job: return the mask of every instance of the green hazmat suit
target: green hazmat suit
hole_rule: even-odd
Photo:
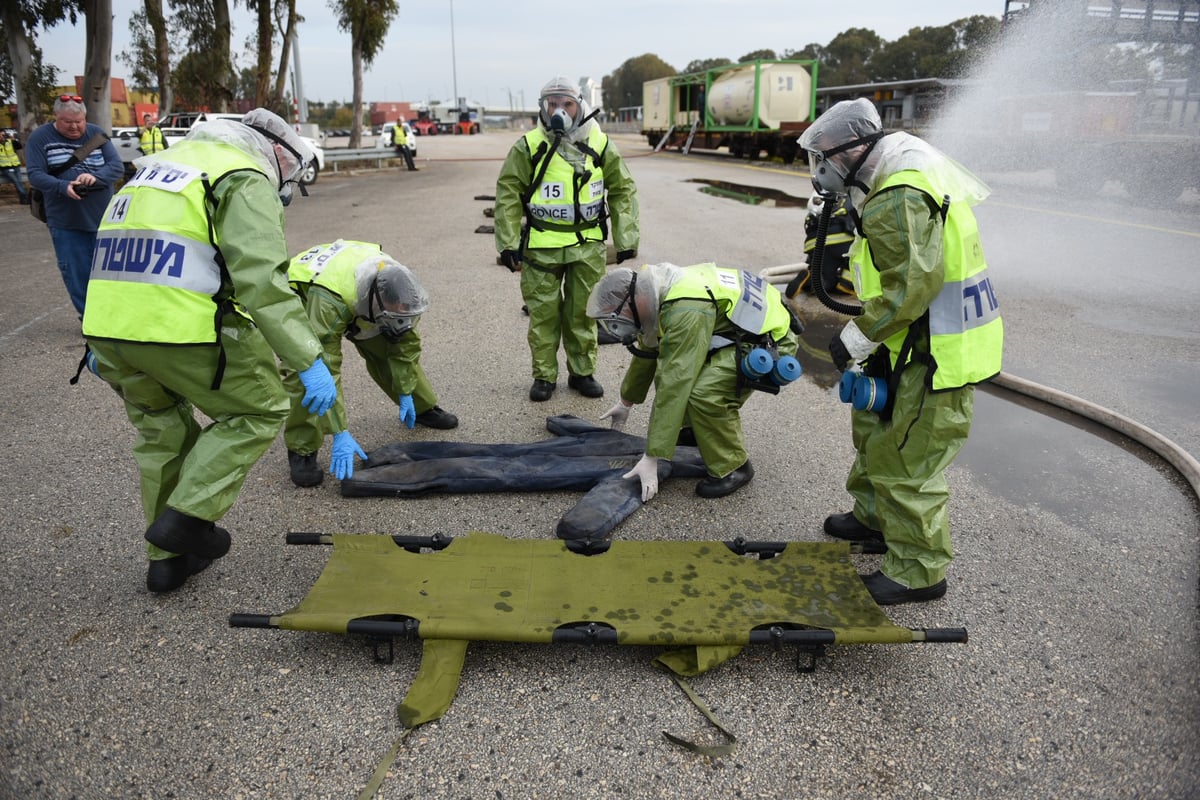
[[[220,302],[204,301],[204,294],[164,285],[149,287],[160,295],[146,295],[147,284],[129,276],[99,252],[92,266],[98,303],[85,311],[84,332],[97,363],[97,372],[123,399],[128,417],[138,433],[133,450],[140,472],[143,510],[148,526],[168,507],[203,520],[219,521],[236,500],[248,472],[276,438],[290,408],[275,356],[292,370],[307,369],[323,352],[307,321],[302,304],[287,282],[289,257],[284,235],[284,211],[265,159],[235,154],[236,148],[209,140],[184,141],[166,152],[138,161],[143,175],[159,166],[158,174],[205,171],[210,195],[182,209],[187,192],[161,190],[135,175],[110,204],[98,233],[98,244],[110,234],[134,240],[165,242],[165,250],[186,237],[179,230],[211,229],[212,241],[187,240],[188,258],[211,244],[224,266],[199,267],[220,278],[213,294]],[[172,343],[175,313],[163,315],[147,303],[149,297],[170,307],[170,292],[185,296],[192,318],[204,313],[201,300],[222,311],[209,315],[209,342],[196,342],[197,327],[180,319],[184,344]],[[137,230],[120,230],[113,224],[118,216],[141,221]],[[154,561],[176,555],[147,543],[148,557]],[[193,414],[196,408],[212,420],[202,427]],[[198,213],[208,219],[180,221],[189,213]],[[194,262],[184,262],[185,275]],[[185,166],[175,171],[173,161]]]
[[[883,342],[874,356],[901,370],[890,420],[869,411],[852,411],[852,440],[857,454],[845,484],[854,499],[854,517],[882,533],[888,549],[880,567],[884,575],[914,590],[942,582],[953,556],[947,506],[950,494],[944,473],[967,440],[973,417],[974,384],[1000,371],[1002,324],[990,285],[970,204],[986,195],[986,187],[944,156],[903,133],[884,138],[870,193],[861,199],[861,236],[852,249],[851,262],[864,310],[852,323],[868,341]],[[942,332],[945,319],[929,313],[950,303],[955,332]],[[907,363],[898,363],[904,340],[913,342]],[[982,282],[991,298],[980,298],[970,281]],[[931,318],[936,337],[931,346]],[[972,272],[969,282],[956,279]]]
[[[315,417],[307,412],[302,403],[304,389],[295,370],[283,370],[284,383],[292,399],[291,411],[285,423],[284,436],[288,450],[307,456],[320,450],[325,435],[348,429],[348,420],[341,389],[342,339],[349,340],[363,359],[370,376],[394,403],[402,395],[412,395],[415,412],[420,415],[437,405],[437,396],[420,363],[421,339],[416,326],[393,341],[382,335],[378,327],[359,315],[346,299],[327,286],[293,281],[293,286],[302,298],[309,324],[323,347],[324,359],[338,385],[338,398],[324,417]],[[343,279],[334,272],[353,271],[368,251],[380,256],[379,246],[351,242],[346,250],[333,260],[322,275],[322,279],[336,285]]]
[[[671,460],[682,428],[691,427],[707,470],[714,477],[723,478],[749,460],[739,411],[755,390],[739,387],[738,358],[750,349],[748,341],[739,348],[731,344],[714,349],[714,336],[732,340],[736,329],[729,317],[732,303],[718,294],[717,299],[702,298],[703,281],[686,290],[688,271],[713,270],[712,264],[682,268],[683,277],[658,281],[664,289],[658,301],[657,336],[657,358],[634,357],[621,385],[621,399],[636,404],[643,403],[652,384],[656,389],[648,425],[645,455]],[[778,290],[766,283],[767,301],[781,309],[770,331],[779,355],[795,355],[798,343]],[[662,265],[649,265],[641,269],[662,271]],[[650,343],[644,335],[640,338],[644,347]]]
[[[589,293],[604,274],[607,258],[601,223],[578,222],[581,235],[564,244],[561,237],[539,236],[539,230],[529,230],[529,199],[536,194],[550,194],[550,187],[563,183],[546,179],[538,186],[531,185],[541,172],[540,158],[535,164],[535,155],[549,152],[551,137],[540,124],[538,130],[518,140],[509,151],[497,180],[494,214],[495,244],[498,252],[515,251],[522,255],[521,294],[529,313],[528,342],[532,356],[532,378],[556,383],[559,369],[558,350],[561,342],[570,375],[589,376],[594,372],[598,350],[596,325],[585,313]],[[603,144],[596,149],[596,123],[592,120],[566,136],[551,158],[551,169],[573,171],[579,184],[587,184],[587,174],[598,168],[604,177],[602,191],[607,208],[607,221],[617,253],[637,250],[639,242],[639,214],[635,183],[615,145],[600,133]],[[596,160],[578,145],[579,140],[600,157]],[[568,183],[565,201],[571,200]]]

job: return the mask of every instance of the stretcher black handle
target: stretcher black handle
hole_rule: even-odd
[[[230,615],[229,620],[230,627],[261,628],[275,628],[276,626],[272,621],[271,615],[240,613],[235,613]]]

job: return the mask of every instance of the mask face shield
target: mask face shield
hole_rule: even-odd
[[[566,94],[551,94],[540,98],[539,103],[542,123],[548,130],[566,133],[573,129],[577,124],[581,109],[577,98]]]
[[[846,174],[843,168],[826,157],[823,151],[810,151],[808,153],[810,173],[814,190],[823,195],[836,194],[844,194],[846,190]]]
[[[394,342],[415,328],[420,315],[416,315],[385,310],[376,312],[374,320],[383,335],[390,341]]]
[[[597,320],[599,326],[610,336],[623,343],[630,343],[635,339],[639,331],[637,324],[632,320],[614,313],[611,315]]]

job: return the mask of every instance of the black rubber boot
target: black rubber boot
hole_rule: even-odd
[[[444,410],[439,406],[435,405],[429,409],[416,415],[416,424],[436,429],[452,429],[458,426],[459,422],[457,417],[453,414]]]
[[[202,558],[192,555],[182,555],[171,558],[149,562],[146,580],[148,590],[154,593],[164,593],[172,591],[182,586],[191,575],[201,572],[211,564],[211,560]]]
[[[537,402],[541,402],[549,400],[556,388],[556,383],[550,382],[540,379],[535,379],[531,387],[529,395],[531,401]]]
[[[748,459],[743,465],[722,478],[718,478],[710,475],[702,479],[696,486],[696,494],[709,499],[722,497],[731,494],[750,482],[754,475],[754,470]]]
[[[866,575],[860,576],[875,602],[879,605],[890,605],[929,601],[938,599],[945,595],[947,587],[947,581],[943,580],[929,587],[909,588],[891,579],[880,571]]]
[[[602,387],[594,377],[590,375],[584,376],[574,375],[570,375],[568,379],[568,387],[577,391],[584,396],[590,398],[598,398],[603,396],[604,392]]]
[[[828,535],[845,541],[883,545],[884,541],[883,534],[878,530],[870,528],[857,519],[851,511],[838,514],[830,515],[824,522],[824,532]]]
[[[317,463],[317,453],[304,455],[288,450],[288,460],[291,480],[296,486],[305,488],[319,486],[323,480],[323,472]]]
[[[228,552],[231,542],[230,535],[225,529],[215,526],[213,522],[197,518],[168,507],[150,526],[145,533],[145,539],[163,550],[184,555],[193,555],[206,559],[218,559]]]

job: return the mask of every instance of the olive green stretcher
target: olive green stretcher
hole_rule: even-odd
[[[423,663],[399,711],[406,729],[440,717],[453,700],[469,640],[537,643],[588,642],[685,648],[655,659],[678,675],[694,675],[723,662],[748,644],[794,644],[815,649],[832,644],[939,642],[966,642],[963,628],[913,629],[894,625],[868,595],[851,561],[852,549],[848,543],[768,542],[614,541],[602,552],[586,555],[570,551],[563,540],[515,539],[475,531],[462,538],[291,534],[290,543],[333,544],[332,556],[314,586],[295,608],[278,615],[233,614],[230,625],[424,640]]]

